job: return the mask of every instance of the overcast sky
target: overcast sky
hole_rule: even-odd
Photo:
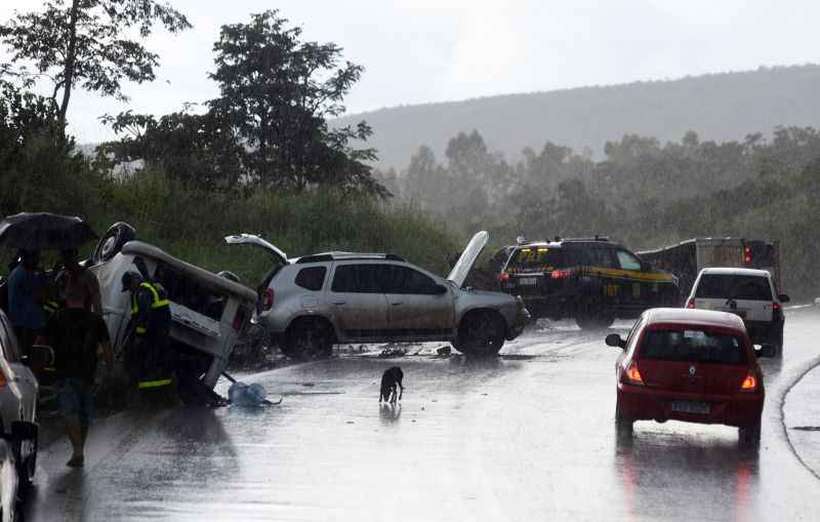
[[[249,14],[275,7],[294,24],[302,26],[306,39],[335,42],[343,47],[345,58],[366,67],[364,77],[347,98],[348,112],[359,112],[397,105],[463,99],[490,95],[678,77],[731,70],[754,69],[761,65],[786,65],[820,62],[820,2],[785,0],[598,0],[282,0],[278,2],[259,0],[172,0],[172,4],[188,16],[194,28],[175,37],[161,32],[151,38],[148,46],[162,56],[156,83],[125,86],[131,101],[128,105],[83,94],[75,96],[70,113],[71,131],[83,142],[97,142],[111,136],[96,120],[100,114],[128,109],[159,114],[179,109],[185,101],[204,101],[217,93],[207,74],[212,68],[212,45],[222,24],[246,21]],[[41,5],[38,0],[1,0],[0,19],[7,20],[15,9],[26,10]]]

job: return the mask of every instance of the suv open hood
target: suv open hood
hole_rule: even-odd
[[[284,264],[288,264],[287,254],[266,240],[256,235],[243,233],[238,235],[226,236],[224,239],[227,245],[235,245],[239,244],[246,245],[251,245],[262,249],[269,253],[280,262]]]
[[[456,284],[459,288],[463,286],[466,279],[472,269],[474,264],[488,242],[489,236],[488,232],[484,231],[480,231],[474,235],[467,245],[456,263],[446,278]]]

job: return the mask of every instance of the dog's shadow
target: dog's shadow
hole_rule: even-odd
[[[401,403],[381,403],[380,406],[380,417],[383,424],[391,424],[396,422],[399,420],[401,413]]]

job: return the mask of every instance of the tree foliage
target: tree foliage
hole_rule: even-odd
[[[611,235],[635,249],[659,247],[692,237],[731,236],[779,240],[782,246],[786,290],[805,297],[806,292],[820,292],[820,284],[806,285],[805,281],[820,281],[820,270],[813,256],[804,256],[806,249],[813,251],[820,242],[820,233],[814,224],[820,217],[820,133],[813,128],[786,127],[774,129],[769,139],[760,134],[750,134],[745,140],[725,142],[702,141],[695,132],[687,132],[679,142],[661,143],[656,139],[629,134],[606,145],[606,157],[598,162],[569,148],[547,142],[541,151],[525,150],[521,160],[511,166],[488,151],[480,134],[460,134],[448,142],[446,162],[438,163],[429,147],[420,148],[399,180],[400,198],[413,200],[419,207],[435,212],[464,233],[474,232],[478,226],[490,229],[499,242],[507,242],[521,234],[533,238],[600,234]]]
[[[122,89],[123,81],[141,82],[154,80],[159,56],[146,48],[140,41],[150,35],[157,22],[171,32],[176,32],[189,28],[190,24],[184,15],[166,4],[151,0],[49,0],[41,11],[18,13],[8,22],[0,27],[0,41],[10,49],[12,64],[5,64],[6,72],[30,80],[35,76],[49,78],[53,84],[52,98],[58,105],[58,120],[64,124],[73,87],[79,86],[90,92],[125,99]]]
[[[300,27],[290,27],[277,11],[273,10],[251,16],[250,22],[222,26],[219,39],[214,46],[216,70],[211,76],[219,85],[221,96],[209,102],[211,111],[226,119],[244,146],[243,162],[251,179],[267,186],[302,189],[319,184],[364,188],[384,195],[385,191],[372,177],[370,167],[365,163],[376,158],[374,149],[354,149],[349,145],[352,140],[366,140],[373,132],[365,122],[340,128],[329,128],[327,119],[344,113],[343,98],[360,78],[363,68],[350,62],[340,63],[342,49],[334,43],[302,42]]]
[[[218,41],[214,44],[216,70],[210,77],[219,84],[220,96],[205,103],[206,111],[200,114],[183,111],[158,117],[127,112],[115,117],[107,116],[103,120],[124,137],[119,142],[107,144],[102,150],[104,156],[119,164],[141,160],[148,167],[161,168],[175,179],[211,187],[261,187],[300,191],[321,186],[335,187],[344,191],[360,191],[385,197],[391,193],[373,174],[369,162],[377,157],[371,148],[354,148],[350,142],[366,140],[373,132],[365,122],[340,128],[331,128],[327,120],[344,112],[343,99],[361,75],[362,67],[348,62],[340,64],[342,50],[337,45],[301,41],[301,28],[293,27],[274,10],[251,16],[251,22],[223,26]]]
[[[243,175],[241,159],[243,151],[235,137],[230,126],[214,112],[195,114],[187,110],[156,117],[151,115],[137,114],[128,111],[115,116],[106,115],[101,119],[123,137],[118,141],[106,143],[98,147],[98,160],[109,169],[118,164],[139,164],[142,169],[164,172],[173,179],[186,183],[214,189],[231,187],[238,183]]]

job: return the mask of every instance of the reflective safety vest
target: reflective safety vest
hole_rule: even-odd
[[[138,384],[138,389],[146,389],[157,388],[170,385],[172,384],[172,379],[168,378],[166,379],[160,379],[149,381],[140,381]]]
[[[167,298],[164,291],[161,286],[152,284],[147,282],[142,282],[139,287],[148,290],[152,296],[152,301],[150,307],[151,310],[158,310],[168,308],[170,304],[170,302]],[[132,302],[131,313],[132,317],[137,315],[140,312],[135,291],[132,295]],[[138,334],[143,334],[147,333],[146,327],[143,325],[138,325],[134,331]]]
[[[45,313],[47,317],[51,317],[53,314],[61,308],[61,304],[56,300],[48,299],[43,303],[42,308]]]

